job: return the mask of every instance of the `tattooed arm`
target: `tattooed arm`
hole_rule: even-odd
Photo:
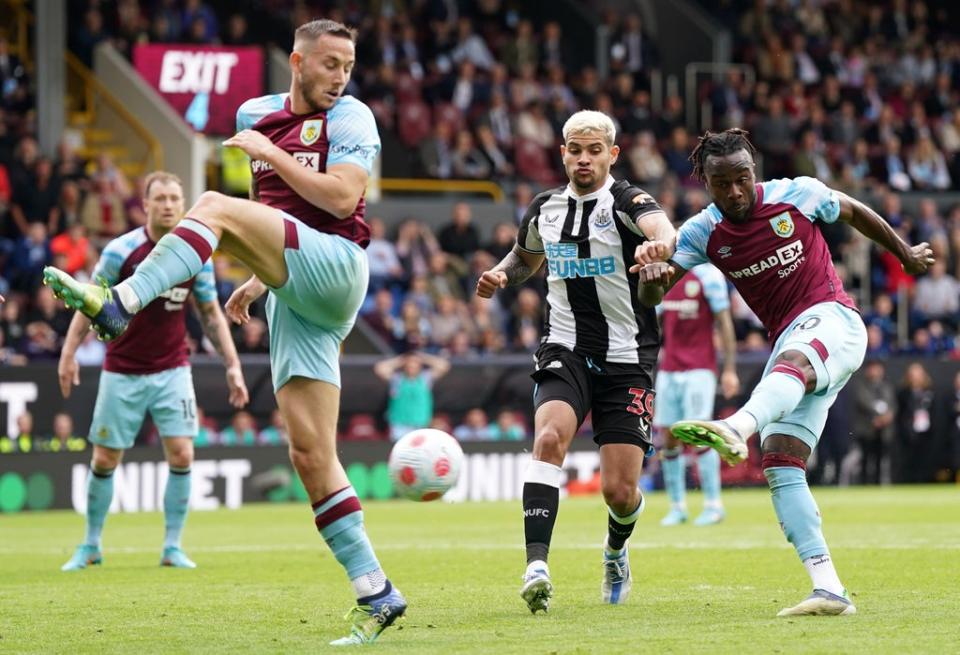
[[[239,357],[231,335],[228,323],[217,301],[196,302],[201,325],[204,333],[224,362],[230,402],[233,406],[238,408],[247,404],[249,397],[243,376]]]
[[[497,289],[521,284],[537,272],[543,264],[545,257],[543,253],[535,253],[527,251],[515,245],[512,251],[505,256],[502,261],[492,269],[483,273],[478,280],[476,290],[477,295],[484,298],[491,298]]]

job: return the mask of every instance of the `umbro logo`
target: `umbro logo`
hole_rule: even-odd
[[[726,245],[718,249],[717,253],[719,254],[721,259],[727,258],[727,257],[731,256],[732,252],[732,246]]]

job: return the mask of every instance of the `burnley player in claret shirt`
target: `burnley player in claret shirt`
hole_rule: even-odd
[[[843,221],[895,255],[909,274],[924,273],[935,260],[927,242],[910,247],[882,218],[866,205],[809,177],[758,182],[755,176],[754,147],[743,130],[731,129],[717,134],[706,132],[691,156],[696,176],[704,181],[714,203],[682,224],[672,257],[669,244],[637,254],[644,302],[655,301],[690,268],[709,261],[731,281],[768,330],[773,349],[762,378],[745,406],[724,421],[685,420],[670,426],[674,436],[690,444],[713,446],[728,463],[737,464],[747,456],[746,439],[756,432],[760,434],[763,467],[779,522],[810,576],[814,592],[798,604],[781,610],[778,616],[854,614],[856,610],[836,572],[821,529],[821,516],[806,481],[805,465],[822,432],[827,413],[840,390],[864,360],[867,332],[853,300],[844,290],[817,223]]]

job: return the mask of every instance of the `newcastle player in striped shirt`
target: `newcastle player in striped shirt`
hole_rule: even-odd
[[[548,289],[544,336],[536,356],[535,429],[533,460],[524,477],[523,501],[527,562],[521,594],[531,611],[547,610],[553,591],[546,562],[564,476],[562,466],[569,444],[590,411],[596,440],[600,448],[602,491],[608,510],[608,530],[603,546],[602,601],[613,604],[623,603],[629,595],[631,580],[626,543],[645,504],[638,488],[644,456],[651,446],[650,427],[654,398],[652,374],[660,346],[656,314],[638,299],[638,274],[629,270],[638,256],[663,257],[673,250],[675,230],[652,196],[624,181],[616,181],[608,174],[619,153],[612,119],[597,111],[579,111],[564,124],[561,153],[570,184],[538,194],[526,212],[513,250],[493,269],[483,273],[477,284],[477,294],[488,299],[499,288],[523,283],[546,263]]]

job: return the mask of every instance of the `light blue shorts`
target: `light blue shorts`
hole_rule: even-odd
[[[184,366],[151,374],[137,375],[102,371],[88,440],[93,444],[115,449],[126,449],[132,447],[148,411],[161,437],[195,437],[198,430],[195,395],[190,366]]]
[[[655,388],[655,407],[653,423],[654,427],[666,427],[684,419],[709,420],[713,418],[714,405],[717,383],[717,377],[714,371],[707,369],[696,369],[685,371],[657,371]]]
[[[799,351],[811,362],[817,378],[816,391],[805,396],[795,410],[779,421],[766,425],[761,432],[761,442],[771,434],[783,434],[798,437],[812,449],[817,445],[829,412],[839,392],[862,363],[866,352],[867,336],[863,321],[859,313],[836,302],[816,304],[799,315],[778,338],[762,375],[769,375],[778,356],[787,351]]]
[[[352,328],[366,293],[369,277],[367,255],[363,248],[346,238],[314,230],[288,214],[284,214],[286,239],[284,255],[289,277],[282,287],[271,290],[266,306],[270,337],[270,354],[274,390],[278,390],[294,376],[325,381],[340,387],[339,357],[341,344]]]

